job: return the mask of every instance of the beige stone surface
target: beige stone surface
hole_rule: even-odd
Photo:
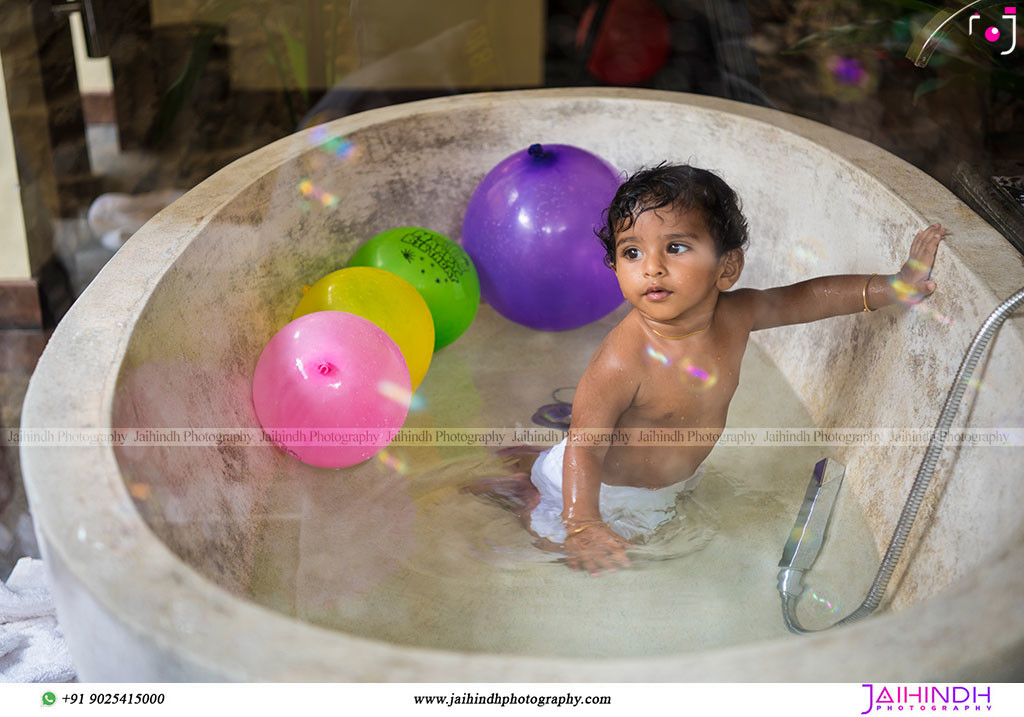
[[[153,219],[118,252],[59,325],[31,381],[21,427],[254,426],[247,388],[262,345],[289,319],[300,286],[319,279],[325,265],[341,266],[362,240],[388,227],[424,225],[458,238],[468,195],[494,163],[534,142],[569,143],[594,151],[625,172],[666,159],[717,169],[742,196],[753,234],[742,285],[764,288],[828,273],[895,272],[915,231],[936,220],[951,228],[933,274],[940,288],[928,304],[952,323],[903,307],[755,334],[754,343],[791,387],[812,424],[824,427],[932,427],[969,339],[994,306],[1024,284],[1024,267],[1008,243],[931,178],[869,143],[794,116],[713,98],[650,91],[579,89],[471,95],[397,106],[356,115],[285,138],[226,167]],[[805,681],[1011,680],[1020,678],[1024,647],[1022,527],[1016,508],[1023,494],[1019,447],[945,450],[882,612],[863,623],[805,638],[783,635],[705,650],[611,659],[495,654],[403,645],[327,629],[258,605],[249,597],[259,566],[261,516],[284,480],[312,481],[277,451],[221,446],[184,452],[102,448],[22,448],[23,472],[44,553],[53,572],[58,611],[82,678],[88,680]],[[923,454],[923,448],[841,448],[834,455],[848,467],[836,530],[862,516],[878,550],[884,550]],[[1021,318],[1012,318],[997,334],[953,426],[1020,426]],[[537,405],[528,382],[514,383],[515,360],[477,384],[483,394],[508,381],[510,404]],[[357,151],[341,163],[323,150],[324,132],[352,140]],[[339,199],[332,211],[301,202],[303,180]],[[515,344],[514,333],[474,339]]]
[[[29,279],[30,273],[24,219],[21,206],[18,177],[9,115],[7,107],[7,97],[5,83],[0,79],[0,218],[0,279]],[[0,78],[3,78],[3,65],[0,61]]]

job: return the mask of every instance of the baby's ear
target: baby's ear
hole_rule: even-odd
[[[744,267],[744,254],[742,249],[736,249],[726,252],[719,260],[719,265],[720,275],[716,285],[719,291],[725,291],[731,288],[739,279]]]

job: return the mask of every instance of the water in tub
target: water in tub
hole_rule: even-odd
[[[680,498],[678,517],[632,554],[634,568],[596,577],[568,570],[556,554],[537,549],[514,515],[495,504],[458,490],[476,478],[509,472],[490,448],[458,446],[394,446],[376,458],[343,471],[322,471],[288,459],[292,474],[274,482],[262,515],[250,598],[272,608],[331,629],[393,643],[471,652],[561,656],[635,657],[691,651],[786,636],[776,590],[777,565],[815,462],[836,449],[779,445],[751,447],[718,445],[706,461],[707,476],[693,492]],[[529,420],[538,406],[551,402],[552,388],[575,385],[596,346],[628,306],[597,322],[569,332],[538,332],[511,323],[483,305],[471,327],[459,340],[436,354],[405,427],[536,428]],[[825,626],[853,610],[862,600],[878,566],[878,551],[848,485],[875,478],[848,473],[820,557],[807,578],[798,613],[807,626]],[[813,427],[810,417],[778,370],[753,340],[744,357],[741,381],[730,411],[728,428]]]

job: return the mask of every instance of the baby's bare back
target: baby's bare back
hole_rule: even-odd
[[[607,338],[611,350],[640,377],[639,386],[632,402],[616,423],[616,431],[628,435],[629,443],[614,442],[605,454],[601,481],[607,484],[659,488],[685,480],[698,468],[712,450],[726,422],[728,408],[738,384],[741,363],[751,328],[733,308],[730,295],[722,293],[711,326],[699,334],[676,340],[652,337],[635,311],[630,313]],[[655,439],[660,436],[673,439],[669,446],[635,445],[638,441]],[[678,429],[683,441],[695,445],[676,445],[673,429]]]

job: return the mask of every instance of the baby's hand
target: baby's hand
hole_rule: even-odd
[[[899,301],[908,304],[917,304],[936,290],[936,284],[930,278],[939,243],[948,231],[936,222],[916,235],[911,246],[908,259],[899,272],[893,277],[892,286]]]
[[[619,567],[628,568],[631,564],[626,554],[626,549],[634,545],[610,529],[607,525],[602,523],[591,526],[567,538],[564,544],[567,565],[574,570],[586,569],[592,576],[599,575],[603,569],[614,573]]]

